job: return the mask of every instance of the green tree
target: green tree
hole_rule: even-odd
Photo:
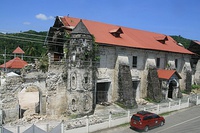
[[[177,43],[181,43],[185,48],[188,48],[190,44],[191,40],[189,39],[183,38],[183,37],[179,35],[180,36],[171,36]]]

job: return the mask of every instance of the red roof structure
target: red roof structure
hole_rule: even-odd
[[[119,26],[104,23],[87,20],[82,19],[82,21],[89,31],[95,37],[95,41],[100,44],[104,44],[118,46],[136,48],[153,50],[157,50],[161,51],[178,53],[189,54],[193,54],[193,53],[183,47],[179,46],[175,40],[174,40],[169,36],[162,34],[141,30]],[[66,17],[59,17],[65,28],[70,29],[71,29],[77,25],[80,20],[81,19],[64,16]],[[119,32],[120,36],[114,36],[112,33],[115,32]]]
[[[200,45],[200,41],[193,41],[196,43]]]
[[[27,62],[23,60],[18,57],[15,57],[15,58],[7,62],[5,63],[7,64],[4,64],[0,65],[0,68],[4,68],[7,67],[5,68],[16,69],[20,69],[25,67],[28,63]]]
[[[15,54],[24,54],[25,53],[19,46],[12,52]]]
[[[180,80],[181,78],[181,77],[176,70],[169,70],[159,69],[158,71],[157,69],[158,76],[160,79],[164,79],[169,80],[175,73]]]

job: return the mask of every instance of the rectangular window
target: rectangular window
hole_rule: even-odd
[[[133,56],[132,65],[132,67],[136,68],[137,66],[137,56]]]
[[[159,68],[160,68],[160,58],[157,58],[156,61],[156,67]]]
[[[178,59],[175,59],[175,68],[178,68]]]

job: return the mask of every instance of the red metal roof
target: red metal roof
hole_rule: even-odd
[[[18,54],[24,54],[25,52],[18,46],[13,52],[13,53]]]
[[[158,77],[161,79],[165,79],[169,80],[175,73],[180,80],[181,78],[181,76],[175,71],[177,70],[169,70],[159,69],[158,71],[157,69],[158,75]]]
[[[18,57],[15,57],[15,58],[7,62],[6,63],[6,68],[15,69],[20,69],[24,67],[28,64],[27,62],[23,60]],[[5,68],[5,64],[1,64],[3,65],[0,65],[0,68]]]
[[[155,50],[170,52],[180,53],[189,54],[193,54],[193,53],[186,49],[178,45],[176,41],[174,40],[169,36],[162,34],[141,30],[119,26],[98,22],[87,20],[82,19],[83,22],[91,34],[95,36],[95,40],[97,43],[104,44],[108,44],[112,45],[128,47]],[[77,25],[80,20],[81,19],[69,17],[64,16],[66,17],[60,17],[61,22],[62,20],[63,25],[67,27],[67,26],[74,27]],[[123,34],[121,34],[119,38],[114,36],[109,32],[115,29],[119,29],[120,27],[123,32]],[[160,39],[165,39],[166,36],[168,40],[165,40],[165,44],[162,43],[157,40]]]
[[[198,41],[193,41],[196,43],[200,45],[200,42]]]

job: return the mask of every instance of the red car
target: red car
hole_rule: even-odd
[[[146,132],[151,128],[159,126],[163,126],[165,122],[165,121],[164,117],[157,115],[157,114],[145,111],[141,111],[137,112],[137,114],[134,114],[131,119],[130,124],[131,128],[135,128],[137,129],[144,130]]]

